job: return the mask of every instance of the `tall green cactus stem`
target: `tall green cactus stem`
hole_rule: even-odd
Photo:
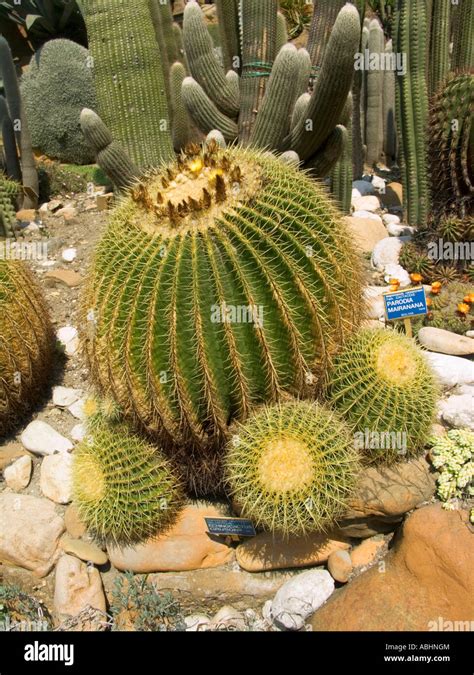
[[[240,45],[239,32],[239,21],[238,4],[239,0],[216,0],[216,8],[223,52],[224,66],[226,71],[233,69],[240,73],[241,67]]]
[[[161,63],[163,71],[164,82],[167,96],[169,101],[170,95],[170,86],[169,77],[171,64],[169,60],[167,49],[165,47],[165,39],[163,29],[161,13],[159,7],[159,0],[148,0],[150,15],[154,28],[156,41],[160,51],[161,59]],[[170,118],[171,116],[171,110],[169,110]]]
[[[202,87],[192,77],[186,77],[183,82],[182,89],[182,96],[184,104],[189,113],[201,131],[206,134],[214,129],[218,129],[223,135],[227,142],[235,140],[238,134],[238,127],[236,122],[223,114],[214,103],[207,95]]]
[[[361,107],[360,112],[361,116],[361,120],[362,142],[366,149],[366,119],[367,97],[367,72],[365,69],[359,72],[362,72],[361,81],[361,98],[360,96]],[[365,54],[368,48],[369,32],[368,26],[364,26],[362,29],[361,40],[361,53]],[[361,176],[363,172],[363,165],[365,158],[366,151],[364,151],[364,155],[361,162],[362,168],[360,174]]]
[[[237,72],[233,70],[229,70],[226,74],[226,78],[230,86],[232,87],[236,100],[240,101],[240,78]]]
[[[39,183],[27,120],[22,103],[18,81],[11,51],[6,39],[0,35],[0,74],[3,79],[3,83],[10,116],[17,139],[17,143],[20,151],[21,168],[24,191],[23,208],[30,209],[36,209],[38,205],[39,193]]]
[[[452,0],[432,0],[431,30],[430,43],[429,76],[429,94],[433,95],[444,81],[449,71],[449,65],[450,57],[449,53],[450,45],[450,23]]]
[[[365,127],[362,126],[362,105],[364,109],[364,126],[365,124],[365,107],[366,103],[365,96],[365,92],[363,93],[365,70],[361,69],[357,69],[354,75],[352,92],[353,98],[352,133],[353,171],[353,176],[358,179],[363,175],[364,161]],[[362,28],[365,15],[365,0],[363,0],[357,4]],[[365,37],[362,29],[360,40],[360,53],[364,54],[365,45],[363,44]]]
[[[386,162],[389,166],[396,161],[397,147],[396,120],[395,118],[396,100],[396,74],[394,70],[390,69],[385,69],[383,76],[383,129],[384,137],[383,150]],[[387,42],[385,49],[385,54],[390,56],[393,52],[393,45],[392,40]]]
[[[339,213],[321,185],[269,154],[240,148],[221,150],[211,143],[198,154],[196,148],[137,183],[115,211],[97,251],[83,305],[85,315],[95,320],[84,321],[85,343],[95,382],[118,401],[126,416],[158,439],[187,471],[191,483],[203,490],[216,489],[216,477],[208,474],[215,469],[232,420],[244,420],[259,403],[284,400],[288,392],[302,398],[314,395],[323,382],[333,355],[360,321],[361,265]]]
[[[9,180],[0,173],[0,237],[5,237],[7,238],[13,236],[13,226],[16,220],[16,214],[15,201],[20,191],[20,185],[16,182]]]
[[[221,113],[231,118],[236,118],[239,111],[239,103],[235,96],[234,90],[226,79],[224,71],[214,51],[212,39],[207,28],[203,14],[197,2],[193,0],[186,5],[183,24],[183,36],[185,48],[192,76],[200,84],[206,95],[210,98]]]
[[[13,180],[19,182],[21,181],[21,169],[17,149],[15,134],[5,98],[0,95],[0,132],[3,142],[3,152],[6,171],[8,177]]]
[[[112,182],[119,190],[126,189],[139,175],[140,171],[131,161],[119,143],[113,140],[113,137],[110,131],[98,115],[93,111],[89,109],[85,109],[81,112],[80,121],[82,130],[86,139],[96,153],[96,161]]]
[[[290,117],[294,101],[294,93],[298,80],[298,68],[299,64],[298,51],[295,46],[290,43],[282,47],[276,58],[261,107],[251,134],[250,144],[260,148],[273,149],[279,149],[288,131]]]
[[[327,178],[337,163],[343,152],[346,138],[347,130],[343,125],[337,125],[324,143],[320,148],[315,156],[306,163],[305,167],[312,176],[316,178]]]
[[[310,26],[307,49],[310,55],[314,71],[316,77],[323,62],[324,54],[330,35],[339,12],[345,4],[346,0],[313,0],[313,14]]]
[[[473,153],[474,149],[474,73],[451,74],[433,99],[429,127],[429,169],[431,184],[431,205],[436,224],[444,215],[456,215],[462,219],[473,214],[474,181]]]
[[[177,51],[178,55],[178,59],[184,66],[188,75],[189,71],[189,66],[185,52],[183,38],[182,30],[179,24],[175,23],[173,25],[173,32],[176,44]]]
[[[239,119],[239,140],[244,145],[248,145],[257,116],[264,98],[269,76],[276,56],[276,43],[278,0],[259,0],[258,4],[251,0],[240,0],[242,45],[241,109]]]
[[[178,152],[185,147],[190,140],[190,129],[191,123],[183,100],[182,91],[182,86],[183,82],[186,77],[186,71],[184,65],[178,61],[172,65],[170,72],[170,96],[173,121],[173,127],[172,129],[174,150]]]
[[[383,90],[384,72],[379,65],[379,68],[370,69],[367,74],[367,100],[366,127],[367,163],[371,166],[380,161],[381,155],[383,148]],[[380,65],[385,49],[385,43],[383,30],[378,20],[375,19],[370,22],[368,47],[370,56],[375,55],[379,56],[379,63]]]
[[[454,44],[452,62],[452,68],[462,70],[474,68],[474,42],[473,38],[474,30],[474,6],[471,0],[461,0],[457,10],[457,18],[455,23],[454,36]]]
[[[286,19],[284,15],[280,12],[278,12],[277,17],[276,42],[276,53],[278,54],[280,50],[284,45],[288,43],[289,39]]]
[[[316,81],[307,113],[307,119],[302,119],[286,140],[286,147],[293,149],[300,155],[301,159],[306,160],[315,154],[334,128],[334,122],[339,120],[351,89],[354,70],[354,55],[358,50],[360,39],[360,19],[357,10],[353,5],[347,4],[339,13],[332,31],[319,75]]]
[[[396,52],[407,55],[407,71],[404,75],[400,74],[396,77],[399,99],[397,108],[400,114],[398,120],[402,151],[402,177],[408,224],[426,226],[428,215],[427,129],[428,116],[427,49],[427,38],[429,34],[427,22],[427,11],[425,2],[412,2],[412,0],[398,0],[397,15],[397,43]]]
[[[94,73],[99,113],[117,141],[123,146],[139,169],[160,164],[174,156],[170,127],[169,115],[160,50],[155,38],[155,31],[151,18],[148,0],[136,0],[132,3],[127,0],[82,0],[81,5],[88,32],[89,46],[94,62]]]
[[[166,50],[168,63],[171,65],[178,60],[178,55],[177,46],[173,29],[173,17],[169,0],[152,0],[157,6],[160,13],[162,30],[164,39],[164,43],[160,45],[161,51]]]
[[[352,124],[353,100],[352,93],[349,97],[342,116],[341,121],[345,128],[345,132],[343,135],[343,147],[339,159],[332,172],[331,181],[331,190],[344,214],[350,213],[351,205],[353,176],[352,153]]]
[[[303,48],[298,50],[298,78],[295,90],[295,100],[301,95],[308,92],[310,78],[312,69],[310,56],[307,50]]]
[[[293,109],[290,127],[292,131],[296,127],[306,114],[309,103],[311,99],[311,95],[308,93],[303,93],[296,101]]]

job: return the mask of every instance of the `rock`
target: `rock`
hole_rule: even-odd
[[[91,607],[105,614],[106,608],[106,602],[99,571],[93,566],[87,565],[74,556],[63,555],[57,564],[56,571],[54,597],[54,611],[59,622],[65,621],[69,617],[75,617],[84,609]],[[87,621],[82,630],[90,631],[99,630],[101,626],[95,621]]]
[[[79,347],[79,341],[77,329],[71,326],[65,326],[67,327],[60,328],[57,332],[57,337],[59,341],[63,346],[67,355],[70,356],[74,355],[77,351]]]
[[[384,270],[385,266],[390,264],[397,265],[399,264],[399,258],[401,249],[404,242],[403,238],[387,237],[378,242],[374,248],[372,254],[371,263],[374,268],[380,271]]]
[[[83,421],[86,416],[84,410],[84,406],[87,399],[80,399],[68,407],[69,412],[77,419]]]
[[[400,288],[406,288],[412,285],[412,283],[409,274],[402,266],[395,264],[387,264],[384,269],[384,278],[387,284],[389,284],[391,279],[396,278],[400,283]]]
[[[71,454],[63,453],[51,455],[44,458],[41,466],[40,483],[41,490],[46,497],[59,504],[66,504],[70,502],[72,498],[72,470],[73,458]]]
[[[61,269],[56,269],[58,270],[53,270],[45,274],[45,279],[51,280],[54,283],[59,283],[71,288],[79,286],[83,281],[83,277],[75,271],[71,270]]]
[[[393,224],[391,225],[396,225],[400,224],[401,220],[399,216],[395,214],[394,214],[387,213],[382,215],[382,219],[384,224],[387,226]]]
[[[372,185],[375,189],[376,191],[380,192],[384,192],[386,188],[386,183],[385,179],[384,179],[379,176],[374,175],[372,178]]]
[[[12,464],[5,468],[3,473],[5,481],[8,487],[15,491],[20,491],[27,487],[31,479],[32,470],[33,466],[31,456],[22,456],[14,461]]]
[[[447,400],[438,402],[438,407],[443,421],[453,428],[465,428],[474,431],[474,400],[472,394],[451,395]]]
[[[380,207],[380,202],[378,197],[370,195],[366,196],[359,197],[353,200],[352,204],[355,211],[363,210],[372,212],[377,211]]]
[[[446,429],[440,424],[435,423],[433,424],[432,425],[430,435],[436,437],[442,437],[446,435],[447,433]]]
[[[196,614],[185,617],[184,622],[186,625],[186,632],[200,632],[206,630],[211,622],[210,618],[205,615]]]
[[[75,505],[71,503],[67,508],[64,515],[64,518],[66,529],[69,535],[74,538],[79,538],[83,536],[86,532],[86,528],[82,521],[80,520],[78,511]]]
[[[418,333],[418,340],[425,348],[433,352],[437,352],[450,355],[463,356],[474,354],[474,339],[453,333],[449,331],[432,327],[422,327]]]
[[[61,208],[56,211],[55,212],[55,216],[59,217],[63,217],[66,221],[70,221],[76,217],[78,213],[78,212],[76,208],[72,206],[66,206],[62,208]]]
[[[466,359],[455,356],[429,352],[425,352],[424,354],[435,374],[441,386],[445,389],[449,389],[457,385],[470,384],[474,384],[474,363]]]
[[[28,425],[21,435],[21,442],[26,449],[35,454],[44,456],[56,453],[66,453],[73,449],[72,443],[60,434],[48,424],[39,420],[35,420]]]
[[[474,338],[474,330],[470,330],[465,333],[466,337],[470,338]]]
[[[75,248],[68,248],[63,251],[61,256],[63,261],[66,262],[70,263],[74,261],[76,259],[77,255],[77,249]]]
[[[397,208],[403,208],[403,188],[401,184],[396,182],[392,182],[386,186],[385,192],[381,193],[380,196],[381,201],[384,207],[388,209],[396,207]]]
[[[84,439],[86,435],[86,427],[82,424],[76,424],[72,429],[70,433],[71,438],[75,441],[78,442],[82,442]]]
[[[233,559],[234,550],[221,541],[208,535],[205,517],[222,517],[222,511],[214,506],[192,505],[186,506],[181,512],[175,524],[164,533],[143,543],[133,546],[119,547],[109,544],[108,551],[110,560],[115,567],[120,570],[128,570],[138,573],[147,573],[151,572],[191,570],[213,567],[222,565]]]
[[[245,630],[246,626],[246,621],[243,613],[231,606],[223,606],[212,619],[209,626],[209,629],[214,630],[227,630],[231,629],[238,630]]]
[[[383,570],[376,565],[355,579],[347,586],[337,591],[325,606],[312,617],[311,623],[314,631],[436,631],[449,630],[438,622],[472,621],[474,589],[474,549],[467,511],[445,511],[439,502],[416,510],[406,520],[391,552],[385,557]]]
[[[361,210],[359,211],[355,211],[352,213],[352,217],[358,218],[362,218],[376,221],[377,222],[383,226],[383,222],[381,218],[378,214],[367,211]]]
[[[247,571],[256,572],[268,570],[285,569],[319,565],[327,561],[332,551],[349,549],[350,545],[347,538],[336,533],[329,534],[313,533],[304,537],[292,536],[285,538],[265,531],[237,546],[236,559],[240,566]]]
[[[47,205],[47,207],[48,211],[53,213],[56,212],[64,206],[60,200],[51,200]]]
[[[54,504],[46,499],[25,495],[2,493],[0,497],[0,561],[8,565],[15,565],[30,570],[36,575],[42,577],[48,574],[55,563],[58,556],[58,547],[59,539],[64,530],[64,521],[56,514]]]
[[[0,448],[0,471],[2,471],[8,466],[16,459],[22,456],[26,456],[28,454],[23,447],[19,443],[15,442],[12,442]]]
[[[415,231],[414,227],[406,225],[393,223],[389,223],[386,227],[388,232],[390,236],[399,237],[404,236],[408,237],[412,237]]]
[[[345,536],[357,539],[364,539],[376,536],[382,534],[388,534],[393,532],[402,522],[403,516],[360,516],[362,517],[344,518],[339,523],[339,529]]]
[[[383,225],[372,219],[351,217],[347,216],[345,219],[351,233],[352,233],[355,244],[362,252],[371,252],[377,243],[387,237],[387,231]]]
[[[388,467],[366,467],[360,476],[354,494],[349,503],[349,507],[339,525],[347,536],[343,525],[348,521],[375,516],[377,518],[388,519],[389,523],[396,523],[403,515],[425,501],[431,499],[435,491],[435,482],[432,468],[425,458],[417,458]]]
[[[346,550],[339,550],[331,553],[328,559],[328,569],[332,577],[337,581],[341,583],[347,583],[352,572],[352,567],[351,554]]]
[[[36,217],[37,214],[35,209],[20,209],[16,214],[16,219],[23,222],[27,222],[34,221]]]
[[[385,308],[383,296],[387,291],[387,288],[382,286],[369,286],[364,289],[364,294],[367,310],[367,319],[378,319],[384,316],[385,312]]]
[[[358,191],[360,196],[375,195],[375,188],[372,183],[372,182],[360,179],[362,180],[357,180],[353,181],[352,185],[353,189]]]
[[[333,592],[335,587],[333,577],[325,570],[309,570],[298,575],[283,585],[276,594],[270,609],[270,615],[273,621],[278,627],[290,630],[299,630],[303,628],[308,618],[320,607],[326,602]]]
[[[76,402],[82,395],[82,390],[75,389],[59,386],[53,387],[53,402],[55,406],[64,408],[69,406]]]
[[[108,555],[104,552],[94,543],[72,538],[65,535],[60,541],[60,545],[63,551],[67,553],[75,556],[81,560],[86,562],[90,562],[96,565],[105,565],[108,560]]]
[[[369,566],[374,561],[385,546],[385,541],[383,537],[370,538],[365,540],[351,551],[351,560],[354,568]]]

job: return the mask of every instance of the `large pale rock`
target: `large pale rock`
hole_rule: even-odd
[[[386,237],[378,242],[375,246],[372,253],[371,263],[374,268],[380,271],[384,271],[385,267],[390,264],[395,265],[399,265],[399,260],[400,252],[404,242],[403,238],[397,237]]]
[[[27,495],[10,494],[2,493],[0,497],[0,561],[8,565],[15,565],[30,570],[36,575],[41,577],[47,575],[55,563],[58,556],[58,547],[59,539],[64,530],[64,521],[56,514],[54,504],[48,500]]]
[[[269,533],[263,532],[241,544],[237,549],[236,554],[237,561],[241,567],[247,571],[254,572],[279,569],[304,567],[318,565],[327,561],[332,552],[339,550],[347,550],[350,546],[348,538],[336,533],[326,535],[318,533],[314,533],[304,537],[291,536],[287,538]]]
[[[398,224],[393,222],[386,225],[388,232],[390,236],[399,237],[403,236],[408,237],[412,237],[415,232],[415,228],[412,226],[402,224]]]
[[[1,447],[0,448],[0,470],[2,471],[8,466],[16,459],[22,456],[26,456],[27,452],[22,445],[16,442],[11,442]]]
[[[384,280],[388,283],[393,279],[398,279],[401,289],[406,288],[412,285],[410,277],[408,273],[401,265],[397,264],[389,264],[384,267]]]
[[[393,549],[385,558],[383,567],[376,565],[343,588],[337,591],[325,606],[315,613],[310,623],[315,631],[420,631],[439,630],[439,617],[445,622],[456,621],[473,621],[474,575],[474,553],[473,536],[468,526],[468,511],[446,511],[437,503],[416,510],[406,521]]]
[[[67,326],[60,328],[57,332],[57,336],[58,340],[63,347],[65,352],[67,356],[72,356],[76,354],[79,348],[79,339],[78,332],[76,328],[71,326]]]
[[[33,453],[41,456],[52,455],[55,453],[66,453],[73,449],[73,444],[66,438],[60,434],[48,424],[39,420],[35,420],[28,425],[21,435],[21,442],[26,449]]]
[[[443,421],[453,428],[465,428],[474,431],[474,399],[471,392],[466,394],[456,395],[451,396],[447,399],[439,402],[438,407]]]
[[[65,408],[75,403],[82,395],[82,390],[74,389],[61,386],[56,386],[53,390],[53,402],[55,406],[61,407]]]
[[[449,389],[459,385],[470,384],[474,384],[474,363],[467,359],[459,357],[430,352],[425,352],[425,356],[436,376],[441,386],[445,389]]]
[[[175,524],[164,533],[143,543],[135,546],[121,547],[110,545],[108,549],[109,557],[113,565],[120,570],[130,570],[137,573],[148,573],[152,572],[190,570],[213,567],[225,564],[234,558],[234,551],[220,539],[212,538],[207,532],[205,517],[222,517],[223,513],[213,506],[189,505],[182,510]]]
[[[341,583],[347,583],[353,570],[352,562],[350,553],[347,551],[339,550],[331,553],[328,559],[328,564],[327,562],[328,569],[332,577],[337,581]]]
[[[369,286],[364,289],[364,295],[367,311],[367,319],[378,319],[384,316],[385,312],[385,308],[383,296],[387,289],[382,286]]]
[[[358,196],[366,196],[375,194],[375,187],[371,181],[367,181],[362,179],[353,181],[352,185],[353,189],[358,191]]]
[[[90,607],[104,613],[106,609],[106,602],[99,571],[91,565],[87,565],[77,558],[69,555],[63,555],[58,562],[56,569],[54,600],[54,608],[57,619],[61,622],[70,617],[75,617],[83,610]],[[99,627],[94,620],[82,625],[83,630],[96,631]]]
[[[86,531],[86,527],[82,521],[80,520],[78,510],[74,504],[70,504],[67,508],[65,512],[64,517],[66,529],[69,535],[74,538],[79,538],[83,536]]]
[[[352,213],[352,217],[357,218],[361,218],[373,220],[381,224],[383,223],[382,219],[378,214],[368,211],[360,210],[362,211],[355,211]]]
[[[298,575],[283,585],[276,594],[269,609],[269,613],[273,622],[279,627],[289,630],[300,630],[305,624],[307,619],[320,607],[326,602],[333,592],[335,587],[333,577],[325,570],[309,570]]]
[[[44,495],[53,501],[59,504],[68,504],[72,498],[72,472],[73,458],[71,454],[63,453],[46,456],[41,464],[40,485],[41,489]]]
[[[8,487],[15,491],[20,491],[26,488],[30,482],[33,466],[31,457],[25,455],[16,460],[4,470],[4,478]]]
[[[65,536],[61,540],[60,545],[63,550],[67,553],[75,556],[85,562],[90,562],[96,565],[103,565],[107,563],[108,559],[107,554],[103,551],[94,543]]]
[[[353,238],[355,245],[363,252],[371,253],[377,243],[387,237],[387,231],[381,222],[370,218],[363,218],[347,216],[345,219]]]
[[[378,197],[371,195],[366,195],[368,196],[357,197],[352,200],[352,204],[355,211],[365,210],[368,211],[373,212],[377,211],[380,207],[380,201]]]
[[[418,333],[418,340],[429,351],[458,356],[465,356],[474,354],[474,339],[460,335],[446,330],[433,327],[422,327]]]

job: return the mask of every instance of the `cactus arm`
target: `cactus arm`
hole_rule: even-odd
[[[325,49],[328,43],[329,37],[339,12],[347,0],[313,0],[313,14],[310,26],[307,47],[315,72],[321,67],[323,61]]]
[[[383,121],[384,141],[383,150],[386,162],[390,165],[396,159],[397,149],[397,139],[395,121],[395,103],[396,73],[392,70],[385,70],[383,78]],[[385,54],[393,54],[393,49],[392,42],[390,39],[385,48]]]
[[[303,118],[306,113],[311,96],[309,93],[303,93],[296,101],[293,110],[290,127],[292,131],[295,128]]]
[[[3,141],[3,149],[5,161],[7,176],[16,182],[21,182],[21,169],[17,151],[16,141],[13,126],[10,118],[6,101],[4,97],[0,95],[0,128]]]
[[[217,128],[223,135],[226,141],[234,141],[238,134],[238,128],[236,123],[231,119],[224,115],[207,95],[202,87],[192,77],[188,77],[183,80],[182,91],[183,101],[190,115],[202,132],[206,134]]]
[[[240,41],[239,37],[238,0],[216,0],[216,7],[220,34],[224,60],[224,66],[226,71],[233,70],[240,72],[241,66]]]
[[[370,70],[367,74],[367,101],[366,124],[367,163],[371,166],[377,163],[380,159],[383,142],[383,112],[382,108],[383,94],[383,82],[384,72],[380,68]],[[370,55],[374,54],[383,55],[385,46],[383,29],[378,20],[374,18],[371,22],[369,29],[369,36],[368,47]]]
[[[286,18],[281,12],[278,12],[277,17],[276,42],[276,53],[278,54],[280,50],[289,40]]]
[[[186,146],[190,139],[190,122],[187,111],[182,98],[182,85],[186,75],[185,67],[178,61],[172,65],[170,73],[170,84],[171,102],[173,117],[173,142],[175,150],[178,152]]]
[[[344,149],[344,145],[347,133],[346,127],[338,124],[331,133],[319,150],[317,154],[308,160],[305,165],[305,169],[309,171],[310,175],[316,178],[324,178],[329,175],[339,159]]]

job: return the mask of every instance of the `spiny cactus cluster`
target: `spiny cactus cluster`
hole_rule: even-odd
[[[321,385],[334,354],[360,320],[360,262],[343,224],[323,189],[293,168],[264,153],[239,149],[221,150],[214,141],[203,147],[193,146],[174,163],[153,172],[135,184],[114,214],[96,253],[85,301],[86,346],[93,374],[100,387],[118,401],[126,415],[154,436],[180,460],[197,490],[205,492],[219,484],[214,472],[230,421],[245,419],[256,404],[281,400],[286,391],[304,397]]]
[[[16,212],[15,203],[20,191],[20,185],[14,181],[9,180],[4,176],[0,174],[0,237],[11,237],[13,234],[13,226],[16,220]]]
[[[51,371],[54,348],[53,332],[46,307],[36,282],[23,263],[0,259],[0,438],[10,431],[31,409],[43,392]]]
[[[190,115],[204,133],[218,128],[229,142],[237,139],[241,144],[278,151],[294,150],[313,173],[318,160],[341,117],[351,88],[354,71],[354,54],[358,48],[361,27],[359,14],[354,6],[347,4],[337,16],[311,93],[304,108],[296,114],[295,105],[297,100],[308,91],[312,66],[310,54],[304,49],[297,50],[293,45],[284,45],[277,54],[277,15],[278,3],[274,0],[263,0],[258,3],[242,0],[239,7],[240,29],[240,41],[237,42],[227,22],[221,27],[225,54],[233,52],[233,58],[225,60],[233,69],[226,74],[215,55],[199,5],[193,1],[188,3],[185,10],[183,30],[184,44],[192,76],[183,81],[183,99]],[[328,173],[337,159],[337,154],[329,168]]]
[[[449,430],[445,436],[433,438],[431,442],[433,446],[430,452],[430,456],[434,467],[440,472],[437,481],[437,496],[442,500],[444,508],[449,510],[456,509],[456,500],[470,499],[474,498],[474,433],[466,429],[458,430]],[[470,510],[470,520],[474,524],[474,509]]]
[[[337,414],[322,405],[312,402],[292,402],[263,409],[238,428],[229,443],[225,466],[230,495],[242,516],[249,518],[258,526],[273,532],[304,535],[312,531],[323,531],[332,525],[342,514],[352,491],[359,466],[359,458],[350,431]]]
[[[463,335],[474,327],[474,314],[472,306],[474,299],[474,285],[457,281],[455,281],[442,286],[439,292],[428,294],[429,304],[429,314],[425,317],[423,321],[416,322],[415,327],[419,324],[447,330]]]
[[[362,440],[368,438],[370,442],[364,446],[363,457],[368,462],[390,463],[419,453],[427,439],[434,416],[438,390],[432,373],[422,353],[408,337],[394,331],[365,329],[356,334],[336,358],[330,381],[329,400],[345,418]],[[377,437],[383,442],[376,444]]]
[[[21,92],[30,129],[33,146],[43,154],[66,163],[83,164],[93,163],[95,159],[94,151],[86,142],[80,128],[79,117],[81,111],[84,107],[96,109],[96,101],[92,73],[92,61],[87,49],[71,41],[59,39],[48,42],[33,55],[29,67],[21,78]]]
[[[88,436],[75,450],[73,465],[73,500],[78,510],[80,518],[90,532],[101,540],[120,545],[140,542],[164,529],[171,523],[182,503],[182,492],[180,482],[171,464],[156,448],[129,431],[126,425],[119,422],[108,422],[96,416]]]

